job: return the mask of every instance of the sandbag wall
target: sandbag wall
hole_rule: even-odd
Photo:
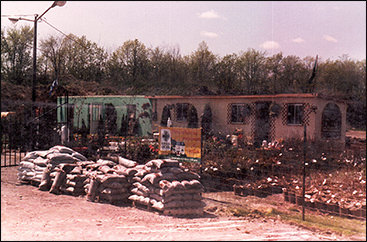
[[[132,185],[131,193],[133,194],[128,198],[135,204],[145,205],[148,208],[152,208],[163,213],[163,214],[176,216],[183,215],[202,215],[205,204],[202,200],[203,185],[199,181],[200,177],[198,174],[186,171],[181,168],[178,161],[169,159],[160,159],[150,161],[144,165],[139,165],[134,168],[138,171],[133,179],[134,183]]]
[[[169,159],[159,159],[150,161],[144,165],[140,165],[134,161],[126,159],[116,155],[105,157],[96,161],[88,161],[85,157],[69,148],[62,146],[56,146],[46,151],[34,151],[29,153],[25,156],[20,164],[18,176],[20,181],[37,185],[41,190],[56,194],[64,194],[76,196],[82,196],[86,195],[86,200],[94,202],[106,202],[114,204],[131,202],[135,205],[139,204],[161,212],[164,214],[176,216],[183,215],[202,215],[205,204],[202,200],[203,185],[199,182],[200,178],[198,174],[184,170],[180,165],[178,161]]]
[[[131,184],[131,180],[136,172],[132,167],[138,163],[125,159],[134,165],[130,166],[124,166],[124,163],[117,163],[111,160],[106,160],[100,159],[94,164],[86,166],[88,177],[87,184],[85,188],[87,193],[87,197],[86,197],[88,201],[95,201],[108,202],[113,204],[118,203],[125,203],[129,201],[128,198],[131,194],[130,192]],[[115,161],[118,161],[123,158],[115,156]]]
[[[76,152],[69,148],[64,146],[54,146],[48,150],[42,151],[34,151],[30,152],[24,157],[23,157],[18,169],[18,178],[21,183],[30,183],[33,185],[40,185],[44,172],[46,171],[49,173],[53,172],[58,165],[62,163],[66,163],[71,164],[87,160],[84,156],[77,152]]]

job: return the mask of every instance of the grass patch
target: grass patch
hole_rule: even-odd
[[[260,209],[262,208],[253,209],[236,207],[234,208],[229,208],[230,212],[235,216],[240,217],[247,217],[257,215],[264,217],[274,218],[297,225],[313,230],[318,230],[332,232],[340,234],[346,236],[366,236],[366,221],[362,221],[353,219],[349,219],[336,216],[324,215],[317,215],[305,214],[305,221],[302,220],[302,214],[298,213],[296,215],[295,211],[299,211],[299,210],[290,208],[289,210],[294,212],[287,212],[272,208]]]

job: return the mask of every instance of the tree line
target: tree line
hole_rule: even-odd
[[[266,52],[260,51],[252,48],[236,53],[228,54],[222,57],[217,55],[210,51],[208,45],[204,41],[199,44],[197,49],[188,55],[182,56],[178,47],[155,47],[149,48],[137,39],[126,41],[112,53],[108,53],[106,49],[89,40],[84,36],[80,37],[70,34],[64,37],[56,36],[51,36],[40,41],[38,45],[37,66],[37,79],[40,84],[49,85],[56,79],[61,83],[68,78],[72,77],[77,80],[109,85],[122,94],[171,95],[242,95],[315,92],[343,99],[348,101],[348,119],[353,121],[358,126],[365,127],[366,113],[366,60],[353,60],[346,55],[341,56],[336,60],[318,60],[315,78],[311,78],[315,63],[315,57],[310,56],[303,58],[292,55],[285,56],[281,53],[268,56]],[[1,29],[1,80],[19,85],[31,86],[32,80],[32,64],[33,30],[28,26],[10,28],[5,31]]]

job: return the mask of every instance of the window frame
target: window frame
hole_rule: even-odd
[[[246,116],[245,110],[248,106],[248,104],[246,103],[231,103],[230,106],[230,114],[229,119],[230,117],[230,123],[233,124],[245,124],[246,120]],[[234,115],[234,107],[236,107],[236,112]],[[234,116],[236,116],[236,120],[233,119]]]
[[[175,107],[176,115],[176,121],[188,121],[188,116],[189,108],[190,104],[188,103],[176,103]]]
[[[304,104],[302,103],[288,103],[287,106],[287,125],[292,126],[299,126],[303,124],[304,114]],[[290,111],[290,107],[294,107],[292,114]]]

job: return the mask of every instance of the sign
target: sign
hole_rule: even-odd
[[[159,155],[162,157],[168,157],[174,159],[185,161],[200,162],[201,156],[201,129],[199,128],[194,129],[194,128],[167,127],[166,127],[159,127]]]

